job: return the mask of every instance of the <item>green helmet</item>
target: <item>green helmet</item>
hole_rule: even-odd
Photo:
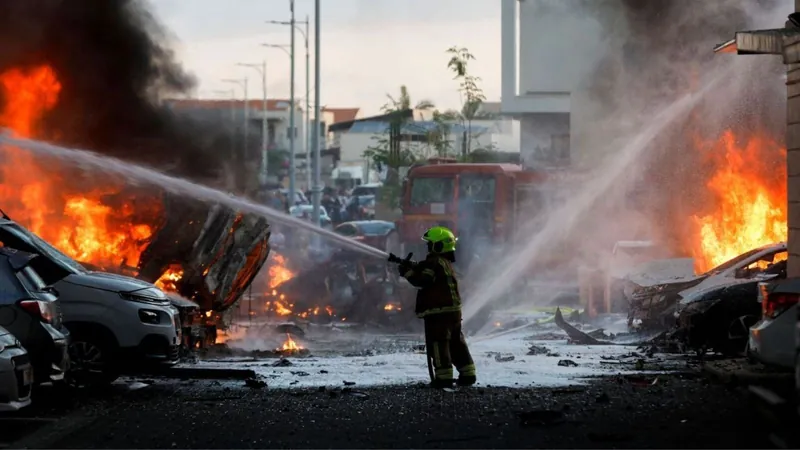
[[[431,248],[434,253],[446,253],[455,251],[456,247],[457,238],[452,231],[445,227],[439,226],[431,228],[423,235],[422,239],[431,244]]]

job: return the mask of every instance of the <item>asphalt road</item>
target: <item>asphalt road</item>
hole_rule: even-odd
[[[602,379],[581,387],[524,389],[472,388],[448,392],[418,386],[375,388],[350,386],[334,389],[285,390],[248,387],[242,382],[188,381],[160,381],[138,390],[119,389],[94,395],[79,406],[66,402],[60,406],[70,413],[13,443],[13,447],[48,448],[537,448],[770,448],[765,434],[758,431],[756,414],[740,390],[711,382],[699,376],[686,377],[662,375],[655,377],[617,377]],[[58,410],[41,406],[52,415]]]

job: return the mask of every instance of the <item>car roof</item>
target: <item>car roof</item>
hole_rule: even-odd
[[[341,225],[350,224],[358,226],[360,225],[375,224],[383,224],[390,225],[394,226],[394,223],[389,221],[377,220],[362,220],[358,221],[351,221],[342,223]]]

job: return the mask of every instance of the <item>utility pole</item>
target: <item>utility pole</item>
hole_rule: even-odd
[[[306,102],[305,111],[305,119],[304,123],[305,133],[306,177],[306,184],[309,190],[312,188],[312,168],[311,164],[312,150],[312,142],[313,124],[311,119],[310,76],[310,47],[309,43],[310,31],[309,32],[310,21],[307,14],[305,21],[300,22],[296,21],[295,24],[305,24],[305,29],[295,26],[293,27],[303,35],[305,47],[305,85],[306,89],[305,98]],[[269,24],[292,26],[291,21],[278,21],[272,20],[267,22]]]
[[[247,77],[240,79],[222,79],[223,82],[236,84],[243,88],[244,96],[244,124],[243,137],[244,141],[243,146],[243,150],[241,156],[241,168],[246,167],[247,153],[247,149],[249,134],[249,121],[248,88],[248,81]],[[240,189],[244,189],[243,185],[239,185]]]
[[[320,138],[321,134],[320,125],[320,0],[315,0],[315,34],[314,38],[315,46],[315,90],[314,113],[314,179],[313,196],[313,221],[320,227],[320,204],[322,187],[320,177],[321,177],[320,166]]]
[[[255,64],[250,64],[238,63],[237,66],[248,67],[258,71],[262,78],[262,128],[261,151],[261,168],[259,176],[260,194],[265,197],[267,191],[268,173],[268,108],[267,85],[267,80],[266,76],[267,72],[267,63],[265,59],[261,65]]]
[[[291,28],[290,55],[290,145],[289,191],[290,207],[295,204],[296,174],[295,149],[295,137],[296,133],[295,122],[295,32],[295,4],[294,0],[290,0],[290,24]]]

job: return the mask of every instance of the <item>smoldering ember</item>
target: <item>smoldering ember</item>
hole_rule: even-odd
[[[109,0],[87,4],[54,0],[8,0],[0,5],[0,444],[10,448],[797,448],[800,407],[800,297],[799,228],[796,96],[800,2],[781,0],[683,2],[676,0],[540,0],[414,4],[364,2],[348,21],[322,1],[253,2],[222,10],[208,3]],[[394,31],[412,29],[399,48]]]

